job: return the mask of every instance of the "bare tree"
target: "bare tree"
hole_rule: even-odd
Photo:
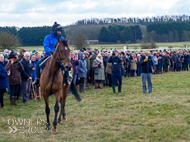
[[[76,48],[77,49],[79,50],[85,47],[86,47],[86,39],[87,39],[85,35],[84,36],[83,32],[79,31],[76,31],[75,35],[73,37],[72,43]]]
[[[5,32],[1,32],[0,35],[0,45],[1,49],[13,49],[17,48],[20,44],[20,43],[17,36],[15,35],[13,35],[9,33]]]

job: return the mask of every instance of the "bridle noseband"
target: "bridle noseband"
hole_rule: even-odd
[[[52,59],[53,59],[60,64],[61,67],[65,67],[67,62],[70,61],[69,58],[61,58],[59,48],[59,47],[61,44],[65,45],[63,43],[58,43],[56,47],[57,49],[58,47],[57,51],[58,49],[59,60],[55,59],[52,55]],[[63,60],[66,59],[68,60],[64,63],[61,61]],[[65,55],[65,52],[64,53]]]

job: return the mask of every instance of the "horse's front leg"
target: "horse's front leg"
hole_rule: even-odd
[[[54,108],[55,114],[54,122],[53,123],[53,127],[51,132],[54,133],[58,132],[57,131],[56,129],[57,121],[57,117],[59,109],[59,103],[61,94],[61,90],[57,93],[55,93],[55,96],[56,100]]]

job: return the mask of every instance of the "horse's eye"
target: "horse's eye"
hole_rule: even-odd
[[[59,51],[62,53],[62,50]]]

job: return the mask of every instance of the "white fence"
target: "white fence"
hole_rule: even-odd
[[[140,51],[139,52],[142,50],[143,51],[150,51],[148,50],[154,51],[158,50],[158,51],[162,50],[162,52],[165,48],[167,52],[168,51],[175,51],[182,50],[182,51],[186,50],[190,50],[190,48],[186,47],[187,48],[174,48],[162,47],[158,47],[160,48],[148,49],[123,49],[125,48],[121,49],[117,49],[120,51],[124,51],[127,50],[136,52]],[[4,52],[0,52],[0,54],[4,54]],[[44,52],[38,52],[42,54]],[[78,51],[80,50],[76,50],[74,51]],[[30,53],[32,53],[31,51]]]

